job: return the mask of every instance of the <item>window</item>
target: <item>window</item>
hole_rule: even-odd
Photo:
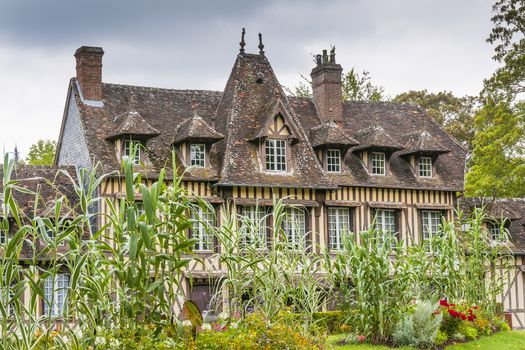
[[[497,222],[490,222],[492,223],[488,223],[488,227],[490,235],[492,242],[505,242],[506,240],[505,234],[501,229],[501,223]]]
[[[327,208],[328,216],[328,225],[329,247],[330,250],[338,250],[342,249],[343,245],[343,236],[348,234],[350,231],[350,210],[347,208]]]
[[[54,317],[62,315],[64,311],[66,303],[67,291],[69,287],[69,274],[60,273],[55,276],[49,275],[44,281],[44,294],[45,298],[44,303],[44,315]]]
[[[327,171],[330,172],[334,172],[336,173],[341,172],[341,154],[340,150],[336,149],[329,149],[328,148],[326,157],[327,165]]]
[[[12,288],[7,286],[3,286],[5,287],[0,288],[0,302],[1,302],[7,316],[13,316],[14,314],[14,310],[12,304],[14,303],[13,298],[14,296]],[[4,316],[0,313],[0,318]]]
[[[386,160],[385,153],[379,152],[372,152],[371,166],[372,174],[377,175],[385,175],[386,173]]]
[[[48,237],[51,241],[54,241],[56,238],[55,232],[51,229],[47,228],[49,229],[46,232],[46,233]],[[59,246],[63,246],[65,245],[65,241],[64,239],[57,245]],[[65,227],[64,228],[65,230]]]
[[[191,144],[190,147],[190,165],[193,166],[202,168],[205,167],[205,145],[203,144]]]
[[[7,237],[6,233],[3,228],[0,228],[0,244],[4,244],[7,243]]]
[[[141,150],[140,145],[141,145],[140,141],[132,140],[124,140],[124,151],[123,155],[128,158],[132,159],[134,165],[139,165],[140,163],[140,154]]]
[[[420,157],[419,160],[419,176],[422,177],[432,177],[432,158],[430,157]]]
[[[306,221],[305,210],[300,208],[286,208],[285,212],[285,216],[283,220],[283,229],[286,235],[288,243],[291,247],[298,248],[305,248],[306,246],[305,242],[306,234]]]
[[[431,239],[436,236],[439,232],[439,226],[441,222],[442,214],[440,211],[421,211],[422,223],[422,229],[423,241],[427,241]]]
[[[252,206],[243,206],[241,209],[241,231],[243,244],[246,245],[255,244],[257,248],[264,248],[267,238],[266,213],[264,207]]]
[[[375,229],[382,232],[387,233],[387,232],[393,234],[397,237],[397,214],[395,210],[387,209],[375,209]],[[394,246],[396,242],[392,242],[392,246]]]
[[[286,140],[267,139],[265,143],[266,161],[266,170],[274,172],[287,172],[286,159]]]
[[[213,235],[210,229],[214,224],[214,213],[207,209],[198,207],[191,210],[191,217],[192,223],[191,234],[192,238],[199,240],[195,245],[195,250],[200,251],[209,251],[213,250]]]

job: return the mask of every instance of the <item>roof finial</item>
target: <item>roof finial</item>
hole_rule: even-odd
[[[240,54],[244,54],[245,52],[244,48],[246,44],[244,39],[245,35],[245,29],[243,26],[241,36],[241,40],[239,44],[240,46]]]
[[[263,56],[264,56],[264,46],[262,42],[262,34],[260,33],[258,34],[259,40],[259,44],[258,46],[259,50],[259,54]]]

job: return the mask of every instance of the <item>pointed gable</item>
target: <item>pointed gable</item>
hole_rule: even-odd
[[[314,188],[334,188],[334,185],[323,170],[293,109],[283,91],[265,55],[239,54],[224,91],[223,98],[217,110],[215,123],[217,130],[225,135],[225,139],[217,143],[219,152],[223,151],[224,156],[222,161],[220,185],[283,186],[290,186]],[[264,160],[261,154],[261,144],[269,133],[289,133],[291,145],[287,159],[289,165],[287,172],[276,174],[265,171]]]
[[[445,147],[430,134],[425,130],[421,132],[416,132],[411,134],[407,136],[407,140],[405,149],[399,155],[425,154],[438,154],[447,153],[451,151]]]
[[[153,127],[148,123],[145,120],[140,113],[134,110],[130,110],[123,114],[116,117],[115,120],[116,124],[120,121],[111,131],[107,137],[107,139],[111,140],[122,137],[130,136],[138,138],[150,138],[159,135],[160,133],[157,129]]]
[[[177,129],[173,142],[173,144],[179,144],[185,142],[192,141],[210,143],[214,143],[224,138],[224,135],[218,132],[214,129],[202,118],[196,114],[194,116],[185,120],[181,123]]]

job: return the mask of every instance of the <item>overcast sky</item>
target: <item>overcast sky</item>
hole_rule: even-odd
[[[300,74],[308,76],[313,65],[312,55],[335,44],[338,62],[346,69],[368,70],[376,83],[384,86],[388,95],[392,96],[400,92],[418,89],[434,91],[448,90],[458,95],[478,94],[483,80],[497,67],[491,59],[492,47],[484,41],[491,28],[491,0],[435,0],[239,1],[99,0],[82,1],[60,0],[0,0],[0,148],[11,152],[16,143],[24,157],[30,145],[38,139],[57,139],[60,127],[69,78],[75,75],[74,50],[81,45],[102,46],[105,50],[103,73],[104,82],[184,89],[223,89],[237,53],[241,27],[246,27],[247,52],[257,52],[257,33],[262,31],[266,53],[281,83],[292,88],[300,81]]]

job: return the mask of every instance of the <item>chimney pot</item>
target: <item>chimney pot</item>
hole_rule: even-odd
[[[333,47],[328,57],[328,50],[323,50],[321,55],[316,55],[316,67],[313,68],[311,73],[313,100],[321,120],[325,122],[332,120],[337,123],[342,123],[343,115],[342,86],[342,69],[341,65],[335,63],[335,50]]]
[[[76,50],[75,54],[76,62],[76,78],[80,86],[84,99],[98,101],[102,101],[103,97],[102,88],[102,59],[104,52],[101,47],[96,47],[82,46]]]

